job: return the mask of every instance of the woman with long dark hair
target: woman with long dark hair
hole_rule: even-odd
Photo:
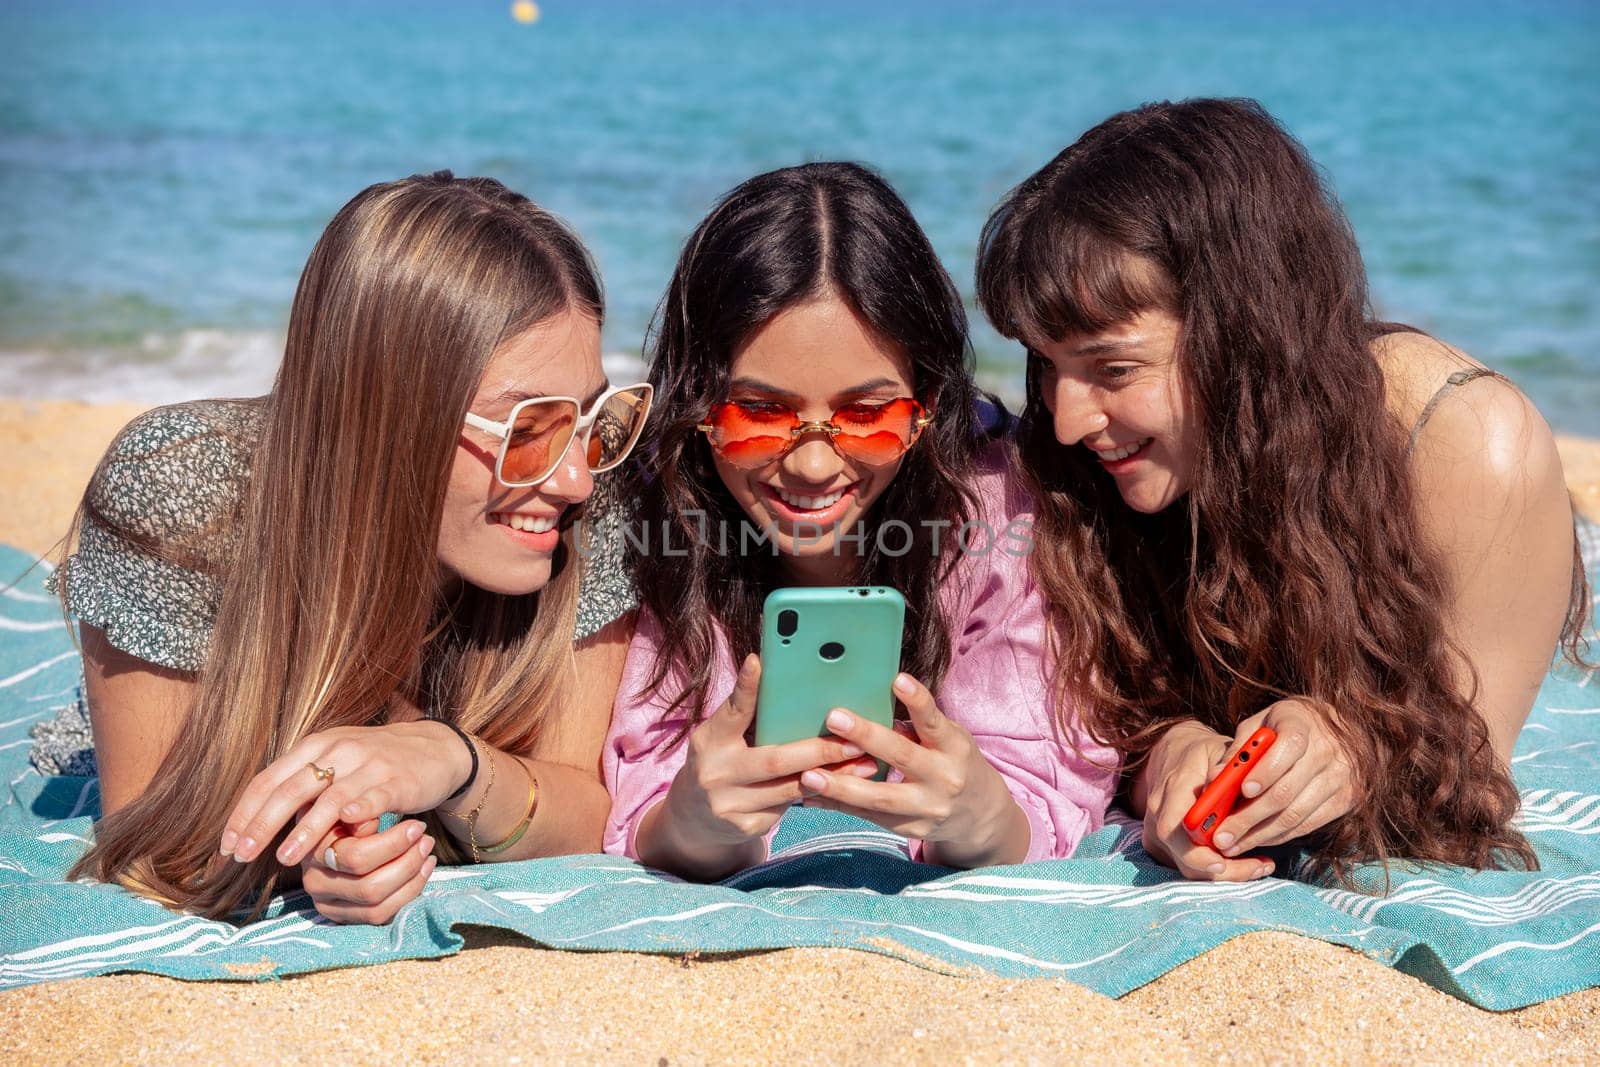
[[[907,207],[880,177],[852,163],[816,163],[758,175],[728,193],[687,240],[652,333],[650,379],[657,401],[628,493],[639,501],[639,529],[659,538],[635,567],[642,606],[604,756],[613,805],[605,846],[694,877],[715,877],[760,861],[782,812],[796,801],[851,812],[922,843],[917,856],[960,867],[1067,854],[1104,817],[1114,759],[1075,735],[1071,704],[1054,717],[1043,662],[1043,615],[1026,565],[1028,504],[1005,475],[1004,448],[981,427],[960,298]],[[756,651],[764,596],[785,585],[883,585],[903,593],[907,609],[897,692],[913,737],[837,711],[829,719],[832,736],[757,748],[748,743],[760,670]],[[894,768],[887,782],[867,781],[876,766],[870,756]]]
[[[117,882],[169,904],[220,917],[260,909],[276,886],[299,879],[323,915],[342,921],[383,922],[419,893],[437,861],[509,859],[596,848],[608,802],[595,768],[623,648],[605,628],[632,605],[617,560],[593,559],[582,574],[568,534],[601,473],[624,460],[648,413],[649,386],[609,387],[600,363],[601,284],[583,244],[557,219],[494,180],[438,173],[370,186],[337,212],[312,251],[292,307],[285,355],[271,394],[261,399],[204,401],[158,409],[135,420],[113,444],[87,489],[59,576],[64,603],[80,620],[102,810],[93,846],[71,872]],[[380,814],[417,815],[378,833]]]
[[[1132,806],[1144,816],[1145,847],[1192,878],[1246,879],[1273,870],[1254,850],[1295,841],[1311,851],[1314,872],[1348,876],[1351,863],[1402,856],[1480,867],[1537,862],[1512,820],[1519,801],[1507,764],[1558,642],[1576,657],[1587,601],[1569,501],[1551,433],[1531,403],[1509,382],[1451,346],[1372,316],[1362,261],[1345,217],[1302,147],[1253,101],[1198,100],[1150,105],[1106,119],[1009,194],[987,221],[978,260],[979,301],[996,328],[1028,346],[1027,403],[1019,431],[1020,457],[1039,504],[1035,574],[1050,598],[1060,691],[1085,694],[1090,729],[1130,758]],[[1219,826],[1212,849],[1191,842],[1179,821],[1221,762],[1263,723],[1279,738],[1243,786],[1247,803]]]

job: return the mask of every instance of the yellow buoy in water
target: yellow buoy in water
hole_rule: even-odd
[[[525,24],[531,24],[538,20],[540,13],[538,5],[530,0],[516,0],[511,6],[510,11],[515,21]]]

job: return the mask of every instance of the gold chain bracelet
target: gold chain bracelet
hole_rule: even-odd
[[[481,862],[480,851],[477,843],[476,834],[478,820],[485,806],[494,786],[496,774],[496,763],[493,746],[485,746],[487,753],[488,774],[486,787],[477,804],[468,812],[439,808],[441,813],[466,822],[468,829],[468,840],[473,862]]]
[[[533,771],[522,760],[516,760],[527,774],[529,782],[528,805],[520,824],[510,836],[495,845],[482,847],[481,851],[486,854],[497,854],[505,851],[517,843],[525,834],[531,824],[537,810],[539,798],[539,791],[537,779]],[[474,839],[473,848],[475,859],[479,850]]]

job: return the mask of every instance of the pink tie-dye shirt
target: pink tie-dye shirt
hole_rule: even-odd
[[[1083,836],[1101,826],[1116,784],[1115,751],[1089,740],[1069,708],[1067,736],[1059,728],[1046,667],[1043,601],[1029,571],[1032,511],[1030,499],[1008,474],[997,446],[984,457],[976,483],[982,525],[971,528],[964,543],[971,547],[939,594],[952,630],[952,660],[935,698],[944,714],[970,732],[983,755],[997,769],[1032,828],[1026,861],[1070,856]],[[686,758],[686,745],[672,742],[683,731],[686,715],[666,712],[671,695],[682,690],[686,673],[676,665],[658,689],[646,692],[664,637],[661,621],[646,607],[641,612],[628,652],[603,756],[604,779],[613,801],[603,841],[607,852],[638,858],[635,835],[644,815],[663,799]],[[706,717],[713,713],[732,692],[737,670],[725,634],[718,633]]]

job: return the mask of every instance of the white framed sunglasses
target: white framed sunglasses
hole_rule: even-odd
[[[612,387],[598,397],[586,415],[578,398],[561,396],[537,397],[519,401],[511,410],[505,422],[496,422],[468,412],[464,424],[501,439],[495,466],[496,479],[506,487],[522,487],[540,484],[553,474],[576,437],[582,442],[588,468],[597,475],[624,462],[644,428],[654,390],[648,382]]]

